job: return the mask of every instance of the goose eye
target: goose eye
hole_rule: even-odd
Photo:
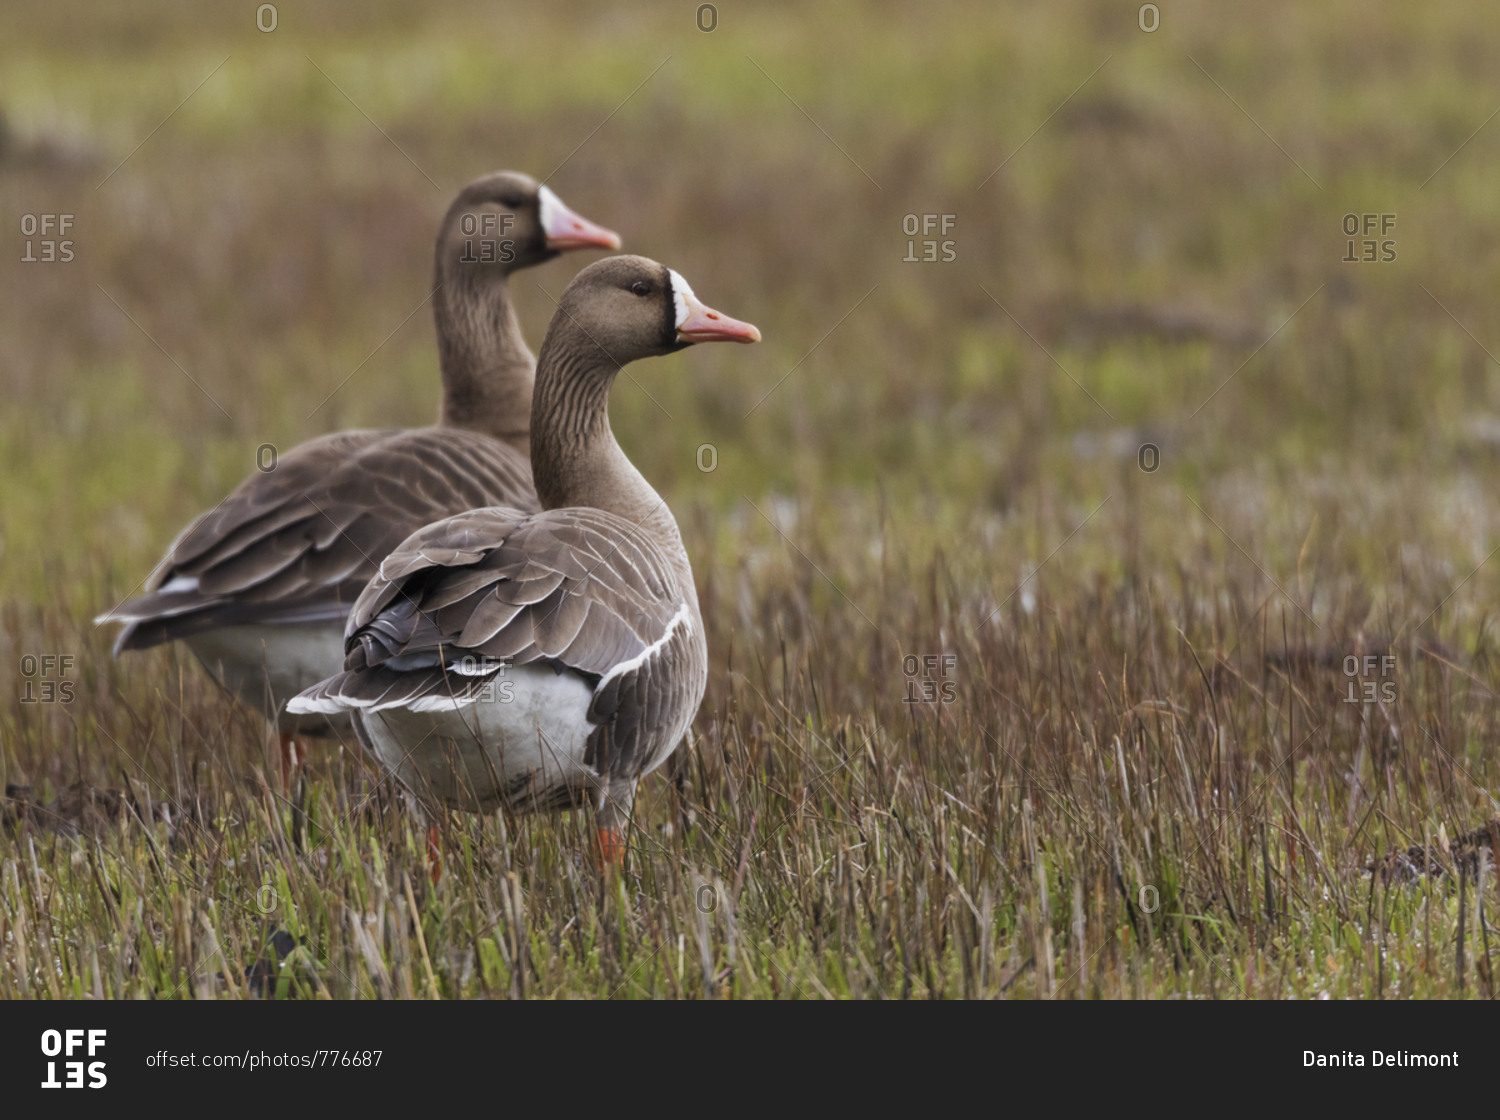
[[[517,195],[503,195],[500,199],[501,204],[507,208],[513,210],[520,208],[523,204],[522,198]]]
[[[650,293],[650,286],[648,282],[642,280],[638,280],[632,284],[631,291],[638,296],[644,297]]]

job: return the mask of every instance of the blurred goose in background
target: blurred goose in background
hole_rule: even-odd
[[[624,364],[704,341],[758,342],[759,330],[704,306],[680,275],[651,260],[627,255],[596,262],[581,271],[563,295],[541,349],[531,423],[533,472],[543,511],[491,507],[463,513],[419,530],[385,559],[348,620],[346,670],[290,701],[289,711],[333,718],[350,712],[361,743],[429,808],[547,810],[593,802],[600,855],[607,864],[623,860],[624,834],[639,779],[664,761],[687,731],[707,684],[707,648],[692,571],[676,522],[664,501],[630,462],[610,431],[608,390]]]
[[[465,509],[500,504],[526,510],[538,509],[528,455],[535,365],[508,296],[510,272],[549,261],[566,249],[619,249],[618,235],[575,214],[550,189],[519,173],[499,171],[469,183],[450,206],[436,241],[433,296],[442,381],[441,419],[431,428],[340,431],[303,443],[279,457],[272,471],[252,474],[222,502],[187,526],[146,581],[146,592],[96,620],[124,623],[114,653],[181,640],[226,690],[270,715],[278,727],[283,784],[303,758],[300,737],[340,735],[348,730],[348,719],[290,715],[285,701],[342,667],[344,621],[356,597],[389,551],[418,528]]]

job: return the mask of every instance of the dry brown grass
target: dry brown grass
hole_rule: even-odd
[[[36,6],[0,46],[9,127],[0,180],[15,213],[75,213],[74,262],[8,265],[0,423],[0,663],[18,667],[0,709],[0,779],[18,785],[0,844],[0,995],[355,995],[1488,996],[1493,875],[1401,883],[1364,873],[1382,852],[1441,845],[1495,817],[1494,501],[1500,419],[1492,179],[1489,87],[1495,61],[1488,11],[1173,5],[1160,32],[1146,36],[1112,7],[757,10],[722,5],[720,31],[697,33],[689,6],[638,13],[460,6],[440,16],[285,4],[269,37],[236,15]],[[763,346],[698,351],[634,369],[611,406],[621,442],[678,513],[700,583],[714,669],[691,749],[644,786],[627,874],[609,883],[591,868],[577,817],[446,821],[447,877],[430,887],[420,835],[395,794],[349,750],[321,754],[295,803],[266,782],[261,727],[169,651],[113,662],[89,619],[130,592],[179,526],[249,472],[260,443],[284,446],[337,426],[427,422],[435,408],[433,348],[424,296],[434,221],[461,182],[499,165],[546,174],[599,125],[552,181],[565,200],[690,277],[705,299],[762,327]],[[1396,213],[1396,263],[1344,264],[1347,212]],[[906,213],[956,214],[956,262],[904,264]],[[71,703],[26,704],[25,656],[70,655]],[[514,285],[534,340],[570,272],[560,261]],[[103,184],[106,175],[226,54],[229,61]],[[391,136],[388,141],[317,71],[319,65]],[[1137,466],[1142,443],[1160,448],[1160,470]]]

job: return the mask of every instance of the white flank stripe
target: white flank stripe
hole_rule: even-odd
[[[477,698],[460,698],[439,694],[434,694],[414,700],[408,703],[396,705],[412,712],[439,712],[456,711],[473,705]]]
[[[476,677],[485,676],[500,670],[502,674],[509,664],[506,660],[490,659],[482,658],[466,658],[455,660],[446,667],[450,671],[466,677]]]
[[[671,638],[680,623],[685,623],[691,628],[691,618],[688,605],[685,600],[668,625],[663,635],[635,657],[617,664],[602,676],[596,689],[596,693],[616,677],[636,669],[661,650]]]

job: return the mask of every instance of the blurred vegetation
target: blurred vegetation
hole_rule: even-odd
[[[262,34],[249,1],[202,10],[169,5],[12,4],[0,48],[0,196],[8,229],[0,363],[0,665],[46,651],[76,655],[74,703],[0,707],[0,776],[52,805],[77,781],[132,790],[141,816],[83,847],[12,810],[0,895],[42,959],[53,937],[74,946],[61,980],[128,994],[243,991],[193,915],[253,962],[263,874],[297,904],[333,994],[426,990],[779,994],[1458,994],[1453,877],[1409,889],[1361,877],[1364,860],[1496,815],[1492,639],[1500,443],[1496,86],[1500,12],[1480,4],[1165,4],[1152,34],[1129,3],[719,5],[716,31],[697,30],[694,5],[277,4],[277,29]],[[88,619],[132,593],[180,527],[254,469],[256,450],[348,426],[428,423],[436,414],[436,366],[427,294],[435,222],[465,181],[501,166],[545,176],[568,203],[687,276],[705,300],[762,327],[761,347],[699,349],[632,369],[611,403],[620,442],[677,511],[703,592],[714,670],[693,753],[647,787],[630,892],[614,895],[583,865],[576,821],[452,821],[461,870],[430,892],[400,809],[346,816],[356,804],[396,806],[348,754],[322,759],[296,812],[266,789],[260,729],[170,651],[114,663]],[[568,256],[512,283],[533,346],[579,258]],[[1385,708],[1345,703],[1345,655],[1395,655],[1396,700]],[[73,214],[71,262],[23,262],[22,215]],[[1349,264],[1346,215],[1394,214],[1394,261]],[[906,657],[949,656],[955,703],[907,705]],[[701,971],[637,966],[680,929],[712,959]],[[383,959],[342,957],[346,910],[374,916]],[[718,876],[727,901],[701,926],[692,891]],[[519,966],[495,929],[546,934]],[[903,262],[927,238],[954,242],[950,263]],[[951,232],[908,237],[904,218],[953,214]],[[66,991],[11,967],[0,992]],[[411,944],[412,906],[425,922],[428,974]],[[45,903],[41,875],[71,884],[67,906]],[[1133,907],[1144,884],[1164,898],[1149,922]],[[1470,951],[1488,930],[1469,895]],[[208,959],[226,981],[181,983]],[[165,929],[181,948],[142,963]],[[214,842],[244,849],[227,871]],[[137,916],[119,924],[125,882]]]

